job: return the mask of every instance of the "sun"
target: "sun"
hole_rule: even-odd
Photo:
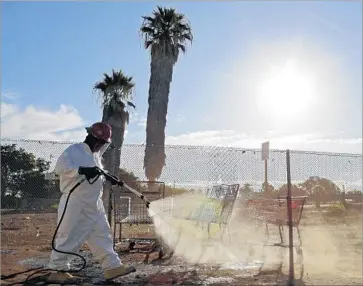
[[[292,119],[303,114],[307,110],[317,94],[315,85],[312,74],[300,67],[297,60],[286,60],[282,65],[271,66],[266,73],[267,74],[261,76],[256,88],[256,96],[258,107],[276,119],[281,119],[285,120]]]

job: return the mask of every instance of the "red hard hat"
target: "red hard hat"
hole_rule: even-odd
[[[111,143],[112,130],[111,126],[105,123],[101,122],[96,122],[98,123],[94,123],[91,127],[86,127],[87,133],[90,134],[99,139],[101,139],[109,143],[110,141]]]

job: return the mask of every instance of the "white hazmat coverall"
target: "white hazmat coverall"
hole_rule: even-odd
[[[95,258],[101,265],[104,270],[113,269],[121,266],[121,262],[117,254],[113,249],[113,242],[111,236],[111,230],[105,212],[102,199],[103,187],[103,181],[101,176],[95,183],[91,184],[86,180],[70,195],[66,211],[62,222],[59,228],[57,237],[55,243],[56,249],[68,252],[77,252],[86,241]],[[58,211],[58,223],[62,215],[67,197],[71,188],[85,176],[77,174],[79,166],[86,167],[101,166],[99,153],[92,153],[88,145],[84,143],[77,143],[68,147],[59,158],[56,164],[55,171],[60,176],[60,189],[63,194],[60,200]],[[49,268],[59,270],[69,270],[70,262],[75,256],[59,253],[52,250]]]

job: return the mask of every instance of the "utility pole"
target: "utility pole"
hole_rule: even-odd
[[[345,208],[346,206],[346,197],[345,188],[345,184],[343,184],[343,188],[341,189],[343,189],[340,200],[341,202],[344,206]]]
[[[267,194],[268,184],[268,164],[267,162],[269,158],[269,141],[262,143],[262,159],[264,162],[264,192],[265,196]]]
[[[265,180],[264,178],[265,185],[265,189],[264,187],[265,194],[267,193],[268,181],[268,170],[267,172],[268,166],[267,159],[264,160],[265,170]]]
[[[288,286],[295,286],[294,263],[293,239],[293,228],[292,209],[292,205],[291,184],[291,176],[290,155],[290,150],[287,150],[286,153],[287,176],[287,213],[288,217],[289,237],[289,267],[288,282]]]

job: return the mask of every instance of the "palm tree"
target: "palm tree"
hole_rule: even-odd
[[[111,76],[106,73],[103,74],[103,80],[94,84],[94,91],[98,91],[99,97],[101,99],[103,111],[102,121],[108,124],[112,127],[112,142],[110,146],[103,156],[105,168],[113,174],[117,175],[119,170],[121,153],[121,148],[123,144],[126,126],[129,122],[129,113],[128,106],[135,108],[135,106],[131,101],[135,84],[132,77],[126,76],[121,70],[119,71],[112,70],[112,74]],[[110,186],[105,186],[104,197],[104,204],[106,209],[108,209],[108,217],[110,223],[111,216],[110,199],[111,193],[109,189]]]
[[[166,157],[165,152],[165,134],[166,120],[170,88],[173,72],[173,68],[178,59],[180,51],[185,52],[187,42],[192,42],[193,38],[190,25],[184,15],[176,12],[173,8],[163,8],[159,6],[153,12],[152,16],[144,16],[142,25],[140,31],[143,36],[144,44],[145,48],[150,50],[151,56],[151,73],[149,83],[148,111],[146,133],[146,145],[144,161],[145,174],[149,181],[154,181],[161,176]]]

